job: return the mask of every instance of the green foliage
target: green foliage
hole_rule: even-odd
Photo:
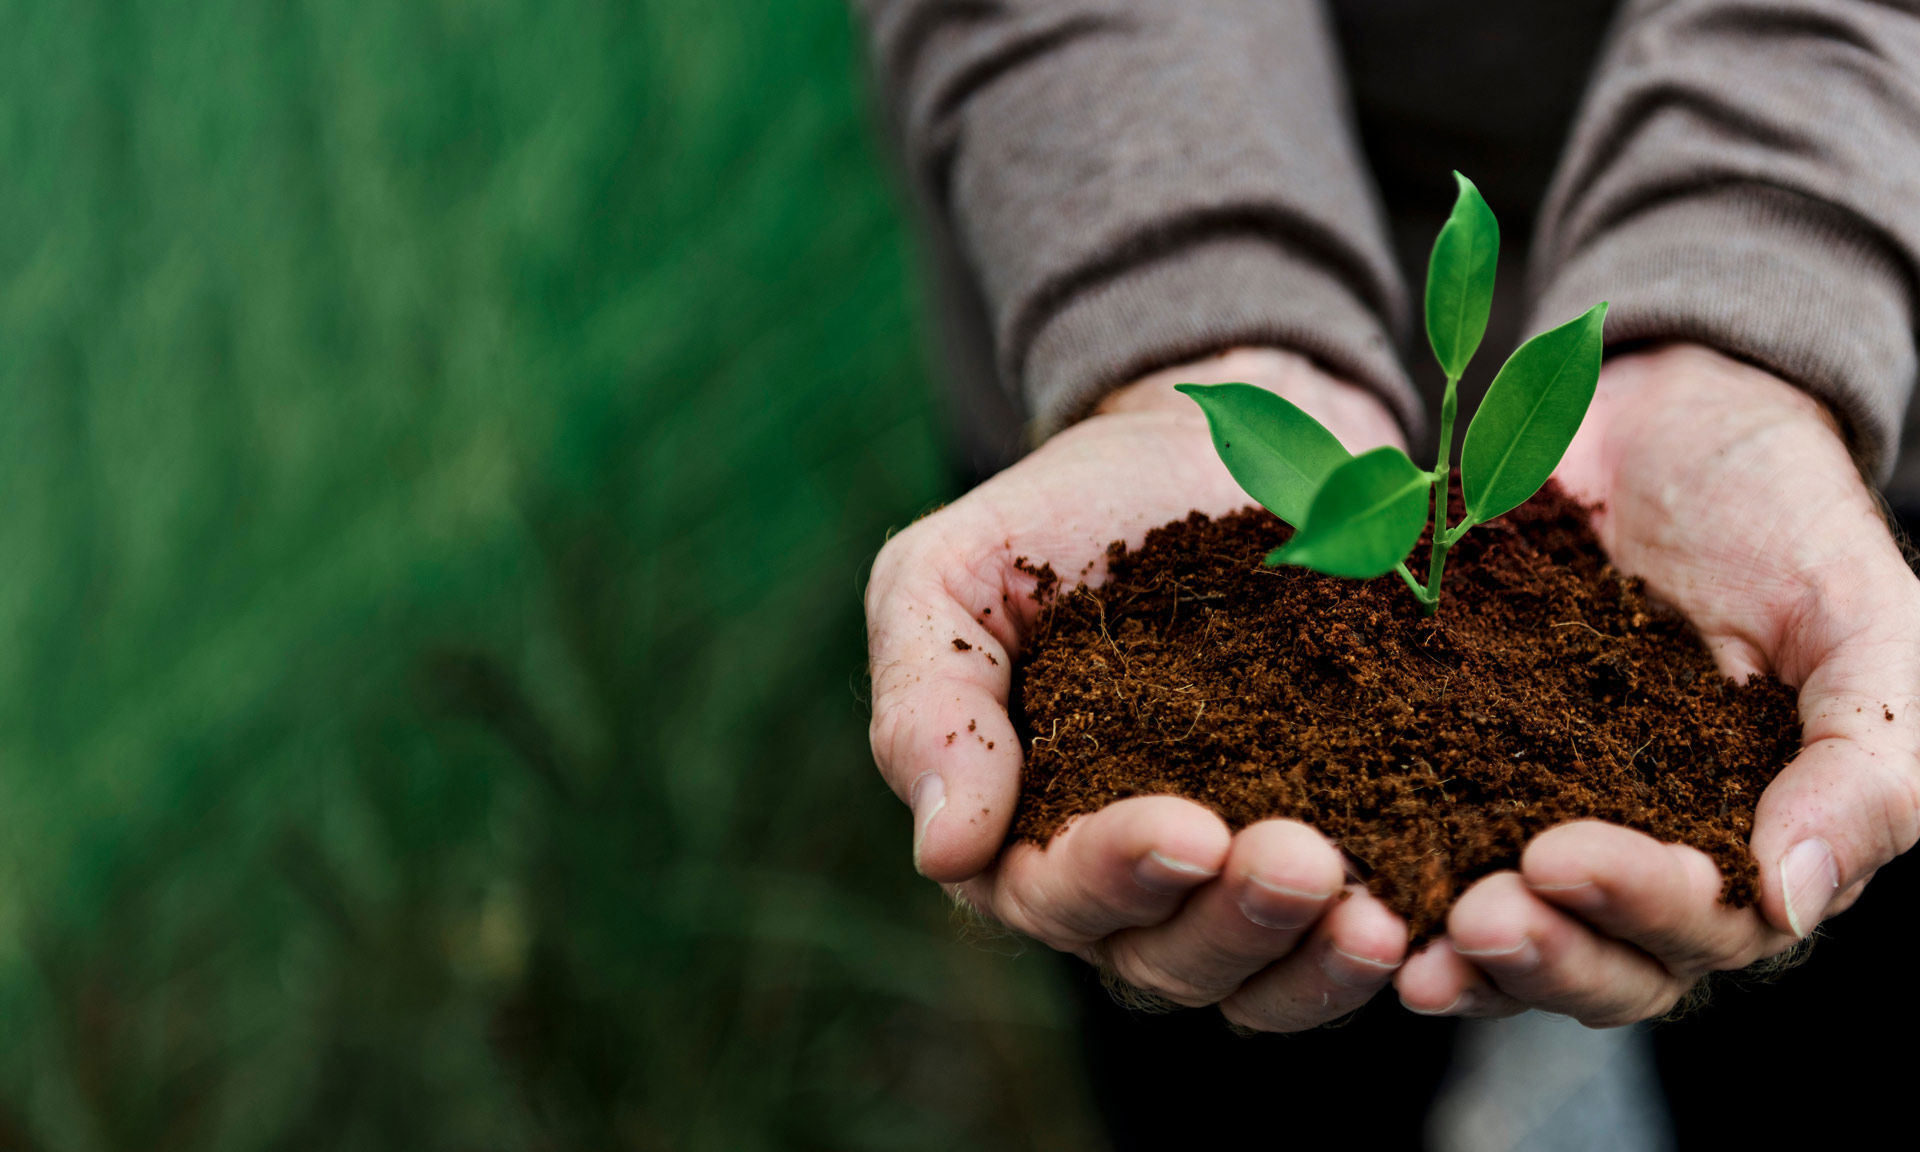
[[[949,493],[912,304],[915,275],[890,176],[875,158],[857,42],[842,4],[635,0],[32,3],[0,0],[0,268],[0,1019],[0,1148],[53,1152],[415,1152],[1052,1149],[1094,1145],[1053,966],[954,944],[950,905],[910,868],[905,811],[874,774],[866,745],[858,587],[877,540]]]
[[[1389,573],[1407,555],[1425,526],[1431,478],[1396,447],[1381,447],[1354,457],[1333,470],[1315,496],[1304,524],[1286,544],[1275,550],[1265,560],[1270,565],[1289,564],[1347,578],[1368,579]]]
[[[1482,340],[1491,310],[1499,248],[1499,233],[1496,219],[1472,181],[1455,171],[1458,192],[1455,205],[1437,237],[1430,259],[1425,298],[1426,329],[1433,351],[1447,377],[1460,379]]]
[[[1200,385],[1182,384],[1176,389],[1192,397],[1205,410],[1216,451],[1238,484],[1254,499],[1291,525],[1303,525],[1313,500],[1330,474],[1352,456],[1333,434],[1291,402],[1267,390],[1245,384]]]
[[[1481,524],[1524,503],[1546,482],[1576,434],[1594,394],[1602,348],[1602,332],[1607,305],[1603,302],[1576,319],[1527,340],[1498,371],[1467,432],[1461,454],[1461,476],[1468,520]]]
[[[1297,530],[1291,540],[1265,557],[1267,565],[1292,564],[1333,576],[1368,579],[1397,571],[1429,614],[1438,608],[1447,552],[1464,532],[1524,503],[1545,484],[1577,432],[1592,398],[1600,371],[1606,303],[1523,344],[1500,369],[1466,435],[1461,469],[1467,516],[1450,527],[1445,520],[1458,383],[1482,339],[1490,315],[1499,245],[1497,221],[1471,181],[1456,172],[1457,198],[1431,253],[1424,306],[1429,342],[1447,378],[1441,409],[1439,459],[1431,472],[1421,471],[1398,449],[1382,448],[1348,459],[1335,437],[1295,405],[1247,385],[1181,386],[1206,412],[1216,449],[1242,489]],[[1424,584],[1409,571],[1404,561],[1427,525],[1429,499],[1434,510],[1430,560]]]

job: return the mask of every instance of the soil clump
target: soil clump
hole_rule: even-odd
[[[1723,677],[1685,620],[1650,603],[1642,584],[1613,570],[1587,525],[1586,510],[1551,484],[1525,506],[1465,536],[1451,554],[1440,614],[1427,619],[1395,576],[1362,583],[1259,564],[1290,529],[1257,507],[1216,520],[1197,513],[1151,532],[1138,550],[1110,549],[1107,583],[1063,591],[1049,570],[1040,570],[1044,610],[1015,668],[1013,712],[1026,755],[1012,837],[1044,843],[1070,819],[1133,795],[1184,795],[1218,812],[1234,830],[1266,818],[1298,818],[1339,843],[1370,890],[1409,922],[1416,945],[1438,933],[1456,896],[1484,874],[1515,867],[1533,835],[1567,821],[1597,817],[1703,850],[1720,866],[1725,902],[1744,907],[1755,901],[1757,873],[1748,846],[1757,799],[1800,744],[1794,692],[1769,676],[1737,684]]]

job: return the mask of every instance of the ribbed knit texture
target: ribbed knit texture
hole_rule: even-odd
[[[1913,289],[1920,264],[1920,24],[1908,6],[1850,0],[1638,0],[1625,6],[1597,73],[1542,216],[1533,263],[1538,304],[1530,328],[1545,327],[1609,298],[1608,344],[1663,338],[1695,340],[1765,367],[1825,399],[1841,419],[1862,469],[1881,481],[1891,473],[1899,424],[1916,376]]]
[[[923,202],[953,234],[988,307],[999,373],[1043,435],[1084,411],[1094,398],[1135,375],[1230,346],[1283,341],[1374,390],[1417,427],[1420,407],[1390,348],[1407,323],[1407,306],[1374,192],[1361,161],[1324,12],[1303,0],[941,2],[937,0],[865,0],[903,153]]]
[[[1083,414],[1103,392],[1143,373],[1239,344],[1282,344],[1377,392],[1417,433],[1420,409],[1392,350],[1409,348],[1407,296],[1394,268],[1373,186],[1362,165],[1325,12],[1304,0],[865,0],[887,104],[923,207],[980,302],[1000,385],[1042,435]],[[1536,331],[1609,299],[1608,343],[1692,339],[1760,364],[1824,398],[1840,417],[1864,470],[1884,480],[1916,373],[1913,294],[1920,279],[1920,23],[1914,5],[1866,0],[1633,0],[1622,7],[1538,222],[1531,277]],[[1498,21],[1502,3],[1376,3],[1347,5],[1350,39],[1389,18],[1402,43],[1412,22]],[[1475,126],[1434,122],[1437,141]],[[1402,92],[1393,106],[1418,111],[1419,101]]]
[[[1556,269],[1534,310],[1535,331],[1570,319],[1598,300],[1610,300],[1606,334],[1610,347],[1648,340],[1679,339],[1699,342],[1759,364],[1825,399],[1839,418],[1863,470],[1883,480],[1891,465],[1893,440],[1914,374],[1906,281],[1896,260],[1853,222],[1789,193],[1757,186],[1724,188],[1649,206]]]
[[[1195,240],[1159,257],[1127,265],[1122,273],[1086,286],[1054,311],[1031,345],[1023,378],[1036,402],[1036,432],[1042,436],[1081,416],[1112,386],[1168,364],[1184,362],[1234,346],[1277,346],[1307,354],[1343,378],[1371,383],[1409,428],[1419,429],[1424,418],[1377,317],[1342,282],[1317,263],[1265,237],[1227,235]]]

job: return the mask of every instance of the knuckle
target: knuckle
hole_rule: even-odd
[[[1718,972],[1752,971],[1756,974],[1770,970],[1785,959],[1789,953],[1806,946],[1806,941],[1795,942],[1782,949],[1778,939],[1770,935],[1770,930],[1763,925],[1736,946],[1730,946],[1693,964],[1671,966],[1669,970],[1676,979],[1691,982],[1705,979]],[[1791,966],[1791,961],[1785,961],[1785,966]]]
[[[1516,991],[1524,999],[1552,1005],[1566,1005],[1562,1010],[1577,1015],[1579,1006],[1593,999],[1594,990],[1578,975],[1559,965],[1549,962],[1542,970],[1521,981],[1516,981]]]
[[[1056,914],[1037,905],[1032,895],[1021,884],[1004,885],[996,894],[993,913],[1006,926],[1031,938],[1056,951],[1077,953],[1094,944],[1097,937],[1072,931]]]
[[[1339,1003],[1324,991],[1318,994],[1319,1006],[1311,1009],[1303,999],[1240,992],[1221,1000],[1216,1007],[1231,1025],[1250,1031],[1272,1033],[1294,1033],[1306,1031],[1326,1023],[1349,1011],[1355,1005]]]
[[[869,622],[883,615],[886,598],[894,591],[902,573],[910,568],[909,558],[917,549],[922,526],[916,524],[892,536],[877,553],[868,575],[863,603]]]
[[[1245,998],[1236,996],[1219,1002],[1218,1009],[1230,1025],[1243,1030],[1254,1032],[1275,1032],[1288,1030],[1278,1026],[1266,1014],[1254,1009]]]
[[[1669,967],[1684,966],[1691,963],[1708,947],[1693,928],[1689,910],[1695,898],[1690,896],[1681,900],[1663,901],[1660,906],[1650,911],[1636,936],[1641,947],[1658,958]],[[1714,901],[1718,899],[1716,883]]]
[[[1643,950],[1674,977],[1685,977],[1732,965],[1737,967],[1749,946],[1750,929],[1727,922],[1718,900],[1718,873],[1716,869],[1711,888],[1697,887],[1689,898],[1690,907],[1661,918],[1652,931],[1636,940]]]
[[[1920,774],[1912,763],[1898,767],[1879,760],[1882,787],[1878,789],[1881,799],[1874,859],[1849,861],[1854,874],[1870,872],[1911,848],[1920,836]]]
[[[1559,1011],[1579,1017],[1586,1006],[1607,1000],[1607,990],[1589,961],[1593,960],[1567,941],[1550,938],[1540,944],[1541,960],[1536,969],[1523,975],[1497,981],[1520,998],[1550,1006],[1558,1006]]]
[[[1696,942],[1678,941],[1661,941],[1650,951],[1657,962],[1672,976],[1679,979],[1692,978],[1713,971],[1743,967],[1743,963],[1738,956],[1718,953]]]
[[[1152,993],[1185,1007],[1201,1007],[1218,1002],[1232,990],[1209,986],[1201,981],[1172,972],[1161,962],[1143,955],[1135,948],[1125,943],[1117,943],[1108,950],[1108,962],[1115,974],[1130,985]]]
[[[1661,1009],[1635,1011],[1618,1005],[1609,1004],[1596,1007],[1573,1013],[1573,1017],[1586,1027],[1598,1030],[1612,1029],[1631,1025],[1660,1014]]]
[[[1645,949],[1672,966],[1686,966],[1713,952],[1713,944],[1695,921],[1689,910],[1676,908],[1662,913],[1652,919],[1645,935]],[[1716,907],[1718,903],[1704,905],[1710,909]],[[1716,886],[1714,901],[1718,899]]]
[[[1663,982],[1632,997],[1602,997],[1569,1014],[1589,1028],[1604,1029],[1623,1027],[1661,1016],[1677,1002],[1680,992],[1671,982]]]
[[[1731,955],[1726,953],[1713,941],[1701,939],[1682,929],[1671,929],[1658,934],[1645,941],[1644,948],[1665,969],[1676,976],[1701,973],[1730,965],[1738,967]]]
[[[992,914],[1006,927],[1062,951],[1075,951],[1075,947],[1060,947],[1049,940],[1040,920],[1032,912],[1025,897],[1013,886],[1002,886],[994,894],[992,902]]]
[[[904,762],[903,750],[912,727],[907,712],[900,707],[883,705],[875,709],[869,725],[869,746],[876,763],[884,774]]]
[[[1692,980],[1711,972],[1745,967],[1763,952],[1761,937],[1751,928],[1736,929],[1723,925],[1718,930],[1693,933],[1676,932],[1650,950],[1656,960],[1676,979]]]
[[[1620,1024],[1630,1024],[1663,1017],[1674,1010],[1696,985],[1695,981],[1681,980],[1669,982],[1650,991],[1638,1007],[1628,1018],[1621,1020]]]

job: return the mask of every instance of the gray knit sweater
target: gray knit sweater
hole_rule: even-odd
[[[1823,397],[1839,415],[1864,470],[1887,479],[1916,370],[1914,298],[1920,267],[1920,4],[1873,0],[1630,0],[1477,0],[863,0],[883,97],[931,239],[965,446],[978,467],[1005,462],[1022,424],[1040,436],[1078,417],[1105,391],[1139,374],[1237,344],[1294,348],[1381,395],[1417,437],[1425,411],[1408,370],[1413,337],[1407,286],[1450,199],[1449,167],[1475,177],[1506,224],[1510,254],[1532,246],[1525,293],[1508,292],[1509,336],[1541,329],[1609,299],[1608,346],[1662,338],[1694,339],[1765,366]]]

